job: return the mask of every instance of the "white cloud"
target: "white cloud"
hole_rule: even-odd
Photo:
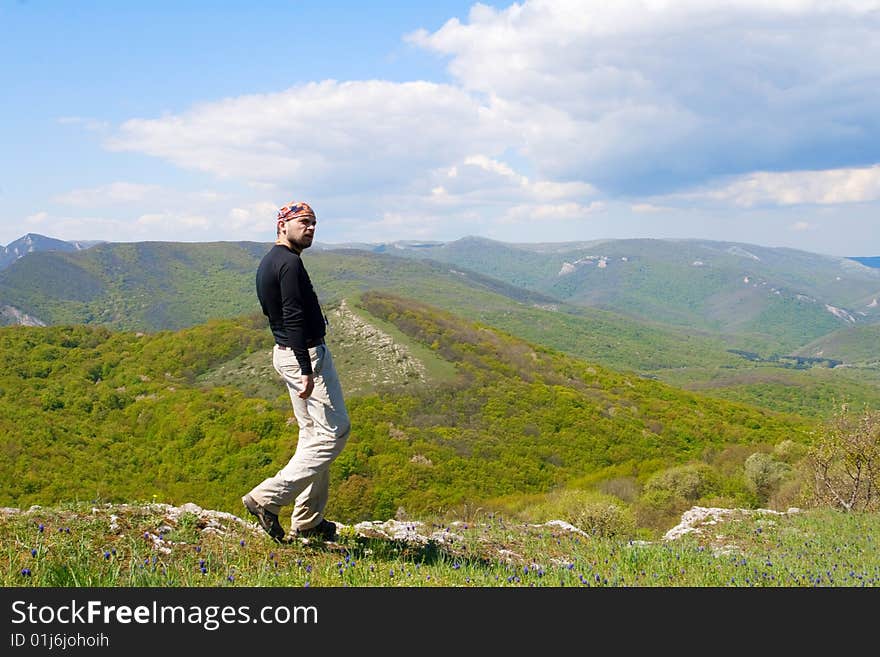
[[[229,210],[228,219],[222,223],[236,235],[244,236],[251,235],[262,235],[274,237],[275,219],[278,205],[264,201],[259,201],[240,207],[234,207]]]
[[[566,200],[579,200],[597,195],[597,190],[590,184],[578,181],[560,182],[549,180],[533,180],[517,171],[509,164],[482,154],[470,154],[452,166],[435,171],[430,178],[432,185],[429,190],[433,196],[444,201],[454,199],[461,203],[472,203],[505,201],[509,204],[525,202],[542,202]]]
[[[542,223],[550,221],[572,221],[585,219],[590,215],[605,210],[605,203],[597,201],[586,205],[579,204],[573,202],[558,204],[528,205],[518,205],[507,210],[501,221],[508,224],[532,224],[537,229],[543,229]]]
[[[598,183],[603,189],[634,192],[689,185],[717,176],[765,169],[778,170],[864,164],[876,156],[880,133],[880,96],[872,92],[880,82],[879,2],[785,1],[731,0],[726,2],[634,0],[531,0],[500,10],[476,5],[465,22],[454,19],[432,34],[422,30],[408,36],[410,42],[450,57],[449,70],[465,89],[490,97],[495,114],[517,127],[525,142],[520,146],[543,175]]]
[[[305,191],[301,197],[332,189],[336,194],[359,192],[372,186],[405,185],[414,172],[440,166],[477,149],[492,152],[502,149],[510,131],[493,119],[490,111],[471,96],[456,87],[425,82],[395,83],[380,81],[337,82],[331,80],[299,86],[274,94],[244,96],[198,106],[183,115],[126,121],[108,145],[111,149],[138,151],[164,158],[182,167],[261,184],[282,183]]]
[[[297,186],[301,196],[359,194],[380,190],[400,192],[431,171],[460,164],[476,152],[492,163],[512,151],[529,163],[530,177],[546,186],[575,183],[634,196],[686,188],[727,174],[872,165],[880,142],[880,95],[872,92],[880,83],[880,1],[848,2],[731,0],[726,2],[635,0],[528,0],[501,10],[475,4],[465,22],[454,18],[433,33],[420,29],[405,38],[414,45],[446,55],[455,83],[326,80],[302,85],[277,93],[236,97],[199,105],[182,114],[126,121],[108,143],[109,148],[152,154],[181,166],[259,185]]]
[[[752,173],[714,187],[679,195],[680,199],[695,200],[706,200],[722,203],[731,203],[743,207],[751,207],[763,205],[779,205],[783,206],[807,204],[831,205],[878,201],[880,197],[880,164],[871,167],[839,169],[820,171],[762,172]]]
[[[709,2],[702,0],[526,0],[499,10],[476,4],[464,20],[452,19],[435,32],[417,31],[405,37],[410,43],[448,58],[451,83],[319,80],[274,93],[247,95],[198,104],[181,113],[125,120],[105,143],[111,150],[146,154],[222,180],[223,194],[204,189],[202,199],[172,189],[148,197],[131,221],[146,215],[154,233],[186,234],[203,240],[201,218],[210,217],[211,233],[227,230],[232,239],[262,239],[271,233],[274,206],[294,198],[306,199],[319,209],[320,237],[340,241],[435,236],[440,239],[480,230],[503,239],[503,229],[540,216],[557,226],[590,225],[621,210],[648,223],[668,220],[686,204],[760,208],[814,204],[832,206],[879,200],[876,165],[880,148],[880,66],[880,1],[744,0]],[[125,196],[126,189],[115,184],[57,196],[56,201],[86,210]],[[787,216],[779,231],[793,224]]]
[[[811,224],[804,221],[798,221],[791,225],[790,228],[791,230],[801,232],[810,230],[816,227]]]

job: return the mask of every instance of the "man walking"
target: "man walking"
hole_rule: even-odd
[[[244,505],[269,535],[278,542],[284,537],[284,530],[278,519],[280,508],[294,502],[289,535],[296,537],[316,537],[327,540],[335,536],[337,526],[322,515],[328,500],[329,466],[345,446],[351,428],[340,383],[329,351],[324,341],[326,321],[301,258],[301,253],[312,245],[316,224],[316,214],[306,202],[293,202],[279,209],[277,215],[275,244],[261,261],[256,274],[256,287],[258,298],[276,342],[273,351],[273,365],[288,388],[299,429],[296,451],[288,463],[275,475],[264,480],[242,498]]]

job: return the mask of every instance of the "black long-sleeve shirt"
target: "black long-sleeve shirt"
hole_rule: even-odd
[[[303,374],[312,374],[312,368],[307,345],[324,337],[326,330],[325,319],[308,274],[299,255],[282,245],[276,244],[262,259],[256,273],[256,290],[263,312],[268,318],[269,324],[277,344],[292,348]]]

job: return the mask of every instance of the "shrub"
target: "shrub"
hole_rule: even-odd
[[[557,519],[566,521],[592,535],[604,537],[632,537],[635,533],[635,520],[631,511],[617,499],[611,496],[592,491],[577,489],[562,489],[538,498],[535,502],[519,511],[518,515],[533,522],[544,522]]]
[[[603,537],[626,537],[634,535],[635,529],[635,519],[630,510],[621,506],[615,502],[608,501],[604,502],[593,502],[585,504],[577,514],[572,523],[591,535]]]
[[[761,452],[756,452],[747,459],[744,465],[745,480],[748,486],[758,497],[761,503],[765,503],[783,480],[791,469],[788,464],[775,460],[771,455]]]
[[[691,503],[708,494],[714,489],[718,476],[711,466],[703,463],[694,463],[670,468],[656,473],[649,478],[644,487],[645,494],[655,494],[661,492],[668,492],[672,497]]]

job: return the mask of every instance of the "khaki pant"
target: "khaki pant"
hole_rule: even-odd
[[[309,350],[314,376],[314,390],[308,399],[300,399],[297,394],[301,389],[301,369],[292,350],[284,350],[275,346],[273,352],[273,365],[287,385],[299,429],[297,448],[290,461],[274,476],[266,479],[250,491],[252,498],[269,511],[279,515],[281,508],[295,501],[291,519],[291,531],[308,529],[320,524],[328,499],[330,463],[339,455],[345,445],[350,432],[350,423],[337,373],[327,346],[320,345]]]

